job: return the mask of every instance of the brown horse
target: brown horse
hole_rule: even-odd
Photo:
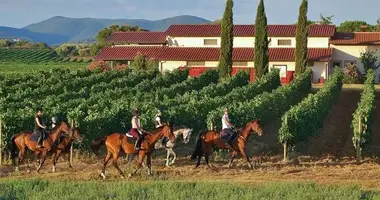
[[[32,132],[22,132],[12,137],[11,142],[11,154],[13,164],[16,165],[15,170],[18,171],[19,169],[19,165],[24,162],[25,153],[27,148],[34,152],[36,157],[42,152],[42,157],[36,172],[39,172],[44,163],[46,159],[47,152],[51,151],[55,142],[57,141],[61,134],[63,132],[70,135],[72,131],[69,124],[63,121],[53,129],[51,131],[48,135],[46,140],[43,141],[44,148],[37,148],[37,141],[31,140]],[[19,149],[17,166],[15,160],[17,153],[17,147]],[[28,163],[27,165],[28,172],[30,171]]]
[[[191,158],[192,159],[198,158],[197,159],[196,169],[200,164],[201,159],[204,154],[204,156],[208,167],[211,168],[209,164],[209,157],[212,153],[214,151],[213,147],[215,146],[220,149],[229,149],[233,150],[230,161],[228,167],[230,168],[232,163],[238,152],[242,155],[242,157],[246,159],[250,168],[253,169],[253,167],[249,160],[249,159],[246,153],[246,146],[248,137],[250,136],[252,131],[256,133],[260,136],[264,134],[259,120],[254,120],[246,124],[247,125],[242,129],[238,129],[238,135],[236,140],[232,142],[232,146],[227,145],[220,137],[220,133],[215,131],[205,131],[200,133],[196,146],[196,148]]]
[[[78,128],[73,128],[71,132],[60,140],[56,148],[55,149],[52,159],[53,161],[53,172],[56,172],[56,163],[62,153],[67,153],[70,151],[70,147],[72,143],[72,142],[76,141],[78,142],[82,142],[83,139]],[[69,168],[72,168],[72,164],[69,156],[68,159]]]
[[[124,178],[124,174],[118,166],[117,161],[119,157],[120,151],[130,155],[135,153],[134,148],[134,139],[127,138],[126,134],[120,133],[114,133],[107,136],[97,138],[92,141],[91,147],[94,153],[96,154],[102,144],[105,144],[107,148],[107,154],[104,160],[102,171],[100,175],[105,180],[105,170],[106,166],[111,158],[113,159],[113,165],[118,171],[122,179]],[[136,173],[142,166],[142,165],[146,155],[147,157],[148,175],[151,175],[151,155],[154,148],[156,142],[163,136],[167,138],[172,142],[176,141],[173,132],[173,127],[165,123],[163,126],[157,128],[153,131],[145,136],[143,141],[141,145],[141,150],[138,151],[138,167],[128,176],[130,177]],[[127,157],[132,157],[131,155]]]

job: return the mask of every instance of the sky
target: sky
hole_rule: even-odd
[[[222,17],[225,5],[225,0],[0,0],[0,26],[7,26],[20,28],[33,23],[39,22],[54,16],[61,16],[77,18],[83,18],[87,17],[96,18],[121,19],[143,19],[156,20],[179,15],[192,15],[204,18],[210,20],[218,19]],[[380,15],[378,11],[380,4],[380,0],[309,0],[309,7],[308,18],[311,20],[318,20],[321,13],[325,16],[334,15],[333,21],[336,25],[347,20],[361,20],[366,21],[371,24],[375,24]],[[264,0],[268,20],[268,24],[290,24],[297,21],[298,13],[298,8],[301,0]],[[234,24],[253,24],[255,19],[256,11],[258,0],[234,0]]]

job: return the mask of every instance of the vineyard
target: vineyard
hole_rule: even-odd
[[[260,119],[266,131],[262,139],[257,137],[249,141],[249,154],[261,159],[262,164],[258,166],[259,171],[253,173],[245,169],[245,165],[240,162],[236,164],[240,173],[225,170],[225,174],[218,177],[227,181],[231,176],[245,182],[237,176],[241,173],[253,180],[264,175],[269,170],[273,174],[264,176],[275,182],[281,177],[295,169],[286,166],[281,154],[283,151],[285,160],[294,160],[294,152],[298,151],[307,155],[300,147],[313,140],[312,146],[321,142],[314,138],[321,134],[320,130],[329,123],[326,119],[344,92],[342,88],[343,71],[337,68],[321,89],[313,90],[310,80],[311,69],[299,74],[290,84],[281,85],[278,70],[273,70],[254,82],[249,82],[249,72],[241,70],[235,75],[220,82],[217,71],[208,70],[198,77],[190,77],[187,69],[161,73],[157,71],[134,71],[126,70],[101,72],[85,70],[54,69],[50,71],[45,71],[23,74],[9,74],[5,73],[0,75],[0,116],[2,127],[4,151],[8,151],[8,142],[12,135],[22,130],[32,130],[34,109],[39,105],[43,106],[47,123],[52,115],[72,121],[85,137],[77,152],[88,152],[91,139],[115,132],[127,132],[130,128],[131,109],[140,108],[142,128],[149,130],[154,128],[154,117],[157,109],[162,109],[165,121],[194,128],[194,133],[211,128],[220,130],[223,107],[228,107],[232,123],[239,127],[256,118]],[[346,118],[351,122],[347,128],[353,132],[348,134],[352,145],[352,151],[359,149],[357,156],[361,156],[361,150],[372,145],[370,140],[377,135],[371,135],[375,110],[375,90],[373,80],[373,72],[369,71],[359,102]],[[215,174],[204,171],[195,172],[188,158],[194,148],[192,144],[187,146],[177,146],[179,156],[178,167],[167,169],[162,167],[162,159],[157,159],[153,165],[157,166],[157,174],[154,179],[175,181],[183,179],[183,175],[192,180],[197,180],[199,175],[201,180],[210,181]],[[95,180],[99,169],[97,158],[84,153],[81,161],[79,157],[77,162],[87,162],[78,165],[79,171],[72,173],[68,171],[63,172],[72,180]],[[270,160],[260,153],[264,152],[269,153],[267,146],[276,146],[275,157]],[[306,178],[308,174],[325,170],[319,167],[316,171],[306,166],[309,161],[304,161],[303,171]],[[8,181],[15,188],[23,189],[16,182]],[[214,160],[223,159],[223,154],[217,153]],[[277,186],[267,186],[269,190],[277,191]],[[126,194],[134,193],[132,187]],[[297,179],[297,173],[289,179]],[[362,194],[358,189],[354,195]],[[244,187],[235,189],[245,191]],[[311,193],[301,197],[308,198]],[[347,174],[341,177],[343,182]],[[44,182],[42,187],[50,185]],[[148,178],[143,176],[136,180]],[[337,168],[336,175],[341,172]],[[74,176],[78,172],[82,176]],[[85,187],[101,187],[95,185]],[[255,192],[251,198],[257,197]],[[222,168],[222,164],[215,162]],[[151,187],[165,187],[153,185]],[[347,163],[352,161],[341,161]]]
[[[52,50],[34,49],[14,49],[0,48],[0,71],[6,73],[21,73],[38,71],[56,69],[56,68],[63,69],[79,70],[87,67],[92,60],[91,58],[76,58],[62,57],[58,56],[56,52]]]

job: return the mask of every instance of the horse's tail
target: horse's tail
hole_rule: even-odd
[[[197,158],[197,157],[202,155],[202,143],[201,138],[202,134],[206,131],[203,130],[202,132],[201,130],[197,138],[196,146],[194,152],[191,157],[191,160],[193,160]]]
[[[104,145],[107,138],[105,136],[101,136],[101,137],[96,138],[92,141],[91,146],[92,151],[97,155],[98,155],[98,152],[101,146]]]
[[[13,135],[10,141],[10,150],[12,162],[13,165],[15,165],[15,159],[17,156],[17,146],[15,140],[17,136],[18,135],[14,135],[14,137]]]

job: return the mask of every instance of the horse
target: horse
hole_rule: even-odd
[[[254,120],[246,124],[247,125],[242,129],[238,129],[237,139],[232,142],[232,146],[226,144],[220,137],[220,133],[212,130],[206,131],[201,131],[198,137],[195,150],[191,158],[193,160],[197,158],[197,163],[195,168],[197,168],[200,164],[201,159],[204,154],[207,166],[210,168],[212,167],[209,165],[209,157],[212,153],[214,149],[213,148],[214,146],[220,149],[232,149],[231,157],[228,166],[229,169],[231,167],[232,163],[238,152],[245,158],[248,164],[249,168],[254,169],[247,155],[246,150],[246,146],[248,137],[250,136],[252,131],[258,134],[258,136],[263,136],[263,131],[261,125],[260,120]]]
[[[165,148],[167,151],[166,166],[173,165],[176,159],[176,154],[173,149],[176,143],[175,142],[173,143],[169,141],[165,144],[163,142],[163,138],[162,138],[156,143],[155,148],[156,150]],[[190,141],[190,137],[192,133],[193,129],[192,128],[188,128],[185,126],[179,126],[174,128],[174,134],[175,138],[179,137],[179,135],[182,135],[184,144],[186,144]],[[169,159],[171,154],[172,156],[173,154],[173,159],[170,161]]]
[[[148,175],[152,175],[151,164],[151,155],[154,148],[156,142],[163,136],[170,139],[168,140],[174,143],[175,139],[172,126],[168,124],[164,124],[164,125],[155,129],[151,133],[147,132],[145,137],[141,144],[141,149],[137,152],[135,152],[134,147],[135,139],[130,138],[127,134],[119,133],[114,133],[110,135],[96,138],[92,141],[91,148],[96,155],[101,146],[105,143],[107,150],[107,155],[105,156],[101,174],[99,175],[104,179],[106,178],[105,174],[105,170],[108,163],[111,158],[114,159],[112,163],[119,173],[122,179],[124,178],[124,174],[117,164],[120,152],[122,151],[128,155],[129,163],[132,158],[131,154],[138,154],[138,164],[137,168],[133,172],[128,175],[129,178],[133,176],[142,166],[145,156],[147,157]]]
[[[62,138],[58,143],[57,147],[56,147],[52,158],[53,162],[53,172],[56,172],[56,163],[62,153],[67,153],[71,150],[70,149],[72,142],[76,141],[77,142],[82,142],[83,138],[80,133],[80,130],[77,128],[73,128],[71,132],[72,133],[70,133]],[[72,164],[69,156],[68,159],[69,168],[72,168]]]
[[[27,148],[34,152],[37,157],[42,152],[42,157],[36,172],[39,172],[43,165],[46,159],[47,153],[52,150],[54,144],[59,138],[62,132],[66,133],[71,134],[72,131],[69,124],[65,121],[63,121],[58,125],[52,129],[43,142],[43,148],[37,148],[37,142],[31,139],[33,132],[22,132],[12,137],[10,146],[11,148],[11,154],[12,162],[15,167],[15,171],[19,171],[19,167],[20,163],[23,163],[25,154]],[[16,166],[15,158],[17,157],[17,148],[18,150],[18,161]],[[30,172],[29,166],[27,163],[28,172]]]

